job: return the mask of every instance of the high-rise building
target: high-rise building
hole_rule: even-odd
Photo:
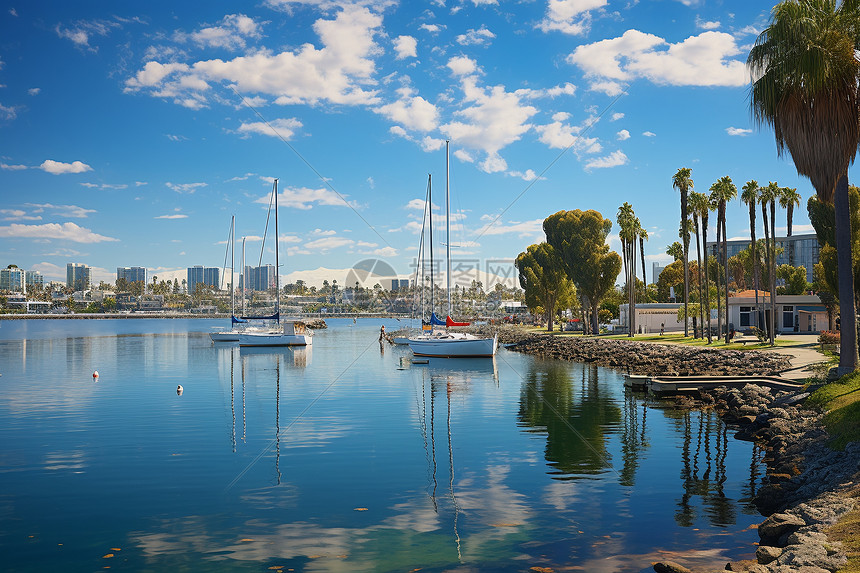
[[[142,282],[146,284],[146,267],[117,267],[116,276],[117,282],[124,278],[128,283],[137,282]]]
[[[391,279],[391,291],[397,291],[403,289],[408,289],[410,281],[409,279]]]
[[[27,287],[35,286],[41,288],[44,286],[44,276],[38,271],[25,271],[25,280]]]
[[[67,263],[67,276],[66,285],[76,291],[83,291],[89,289],[91,281],[91,269],[87,265],[76,263]]]
[[[216,289],[220,289],[220,268],[209,268],[198,265],[196,266],[187,268],[187,281],[186,285],[188,294],[194,294],[198,284],[206,284],[211,286]]]
[[[263,265],[265,266],[254,267],[246,266],[242,278],[247,281],[245,285],[246,289],[254,291],[266,291],[275,287],[275,269],[274,265]]]
[[[813,282],[813,274],[814,264],[819,262],[820,246],[815,233],[809,234],[794,235],[790,237],[777,237],[775,242],[777,249],[782,249],[781,253],[776,256],[776,266],[793,263],[794,267],[801,266],[806,268],[808,282]],[[750,240],[727,240],[727,258],[730,258],[750,246]],[[706,245],[709,257],[716,256],[717,249],[716,243],[709,241]]]
[[[0,269],[0,291],[22,291],[24,284],[24,270],[17,267]]]

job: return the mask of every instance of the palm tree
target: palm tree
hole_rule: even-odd
[[[775,331],[775,277],[775,238],[773,235],[775,227],[773,221],[769,221],[767,210],[768,205],[774,204],[779,192],[779,186],[774,182],[770,182],[768,186],[760,189],[759,200],[761,205],[765,237],[765,258],[768,275],[769,292],[771,312],[770,317],[767,321],[768,332],[771,345],[774,345]],[[771,213],[775,216],[775,208]]]
[[[721,208],[721,192],[718,180],[710,188],[710,197],[709,195],[710,210],[717,210],[716,239],[716,250],[715,255],[717,259],[717,267],[715,280],[717,289],[717,338],[720,338],[722,331],[721,289],[720,280],[721,248],[721,239],[723,210]]]
[[[689,244],[690,239],[688,223],[688,192],[694,187],[690,168],[680,168],[673,177],[673,187],[679,191],[681,195],[681,216],[683,252],[684,284],[684,323],[685,337],[689,336],[688,317],[689,277],[689,266],[688,262]]]
[[[704,330],[705,322],[705,314],[703,290],[702,269],[702,262],[699,223],[700,217],[703,222],[706,217],[704,213],[708,211],[709,207],[708,197],[704,193],[692,192],[689,196],[689,206],[693,216],[694,228],[696,239],[698,269],[697,274],[699,290],[700,325]],[[705,278],[708,274],[705,270]]]
[[[756,180],[749,180],[742,188],[741,201],[747,205],[749,209],[751,245],[751,254],[753,261],[753,281],[755,292],[755,327],[759,327],[758,315],[759,311],[758,292],[759,285],[758,282],[758,257],[756,251],[756,207],[758,203],[759,187]]]
[[[643,289],[647,288],[646,268],[645,263],[644,246],[644,242],[648,240],[648,234],[646,230],[640,226],[638,230],[640,251],[642,267],[643,279]]]
[[[737,197],[737,188],[733,183],[729,176],[723,176],[714,185],[718,188],[719,202],[719,210],[722,229],[722,234],[723,246],[722,253],[725,281],[726,330],[725,339],[727,345],[730,341],[730,334],[728,326],[729,322],[728,292],[729,278],[729,271],[727,249],[726,210],[727,203]]]
[[[851,228],[847,171],[855,158],[860,140],[860,61],[855,54],[860,26],[860,2],[856,0],[785,0],[773,8],[770,25],[759,35],[747,59],[753,82],[750,94],[751,111],[756,122],[773,127],[779,156],[790,153],[799,174],[809,178],[820,200],[834,203],[841,327],[839,374],[856,370],[858,357],[852,263]]]
[[[786,209],[787,223],[787,238],[792,237],[793,211],[795,206],[799,206],[801,201],[801,197],[796,188],[791,188],[785,187],[780,189],[779,202],[780,206]],[[794,266],[794,242],[788,241],[789,253],[789,265]]]
[[[633,337],[635,333],[635,286],[636,274],[635,267],[636,259],[635,252],[637,227],[639,227],[639,222],[634,213],[632,207],[628,202],[624,202],[617,212],[617,222],[620,228],[619,237],[622,243],[622,258],[627,288],[628,302],[628,336]]]
[[[711,324],[710,289],[710,282],[709,278],[707,240],[708,223],[710,211],[713,210],[713,205],[710,200],[706,195],[706,200],[700,212],[702,227],[703,260],[705,285],[704,286],[705,302],[707,325],[707,332],[708,344],[712,343]]]

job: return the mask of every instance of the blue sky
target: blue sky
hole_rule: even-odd
[[[222,266],[231,214],[236,216],[237,237],[246,236],[247,263],[258,263],[272,178],[280,178],[281,276],[314,281],[327,274],[341,282],[346,269],[367,258],[381,258],[405,276],[413,270],[428,173],[434,176],[434,206],[444,208],[445,139],[451,140],[452,254],[461,268],[496,269],[542,238],[542,219],[561,209],[596,209],[614,220],[619,205],[628,200],[651,237],[645,247],[650,282],[652,261],[669,261],[664,249],[678,237],[679,201],[670,179],[679,167],[691,167],[696,190],[705,191],[719,178],[729,174],[739,188],[749,179],[797,188],[805,200],[795,215],[795,233],[810,231],[804,204],[813,191],[807,179],[799,179],[790,158],[777,159],[772,131],[752,126],[748,103],[749,78],[743,63],[756,36],[765,27],[772,5],[768,2],[549,0],[452,0],[429,2],[306,0],[265,0],[261,2],[5,3],[0,15],[0,263],[40,270],[48,279],[64,280],[68,261],[89,264],[96,280],[114,281],[116,266],[145,266],[160,277],[184,277],[186,266]],[[728,237],[749,236],[748,210],[738,202],[728,209]]]

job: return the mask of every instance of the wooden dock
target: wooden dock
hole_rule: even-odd
[[[690,393],[716,388],[722,386],[730,388],[741,388],[749,383],[779,391],[795,391],[800,389],[804,386],[792,380],[776,376],[658,376],[626,375],[624,385],[635,390],[644,390],[659,396],[665,396]]]

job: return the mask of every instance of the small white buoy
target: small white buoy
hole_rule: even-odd
[[[184,389],[182,385],[178,385],[176,391],[177,395],[182,395]]]
[[[94,380],[99,378],[99,374],[97,370],[93,372],[92,376]]]

